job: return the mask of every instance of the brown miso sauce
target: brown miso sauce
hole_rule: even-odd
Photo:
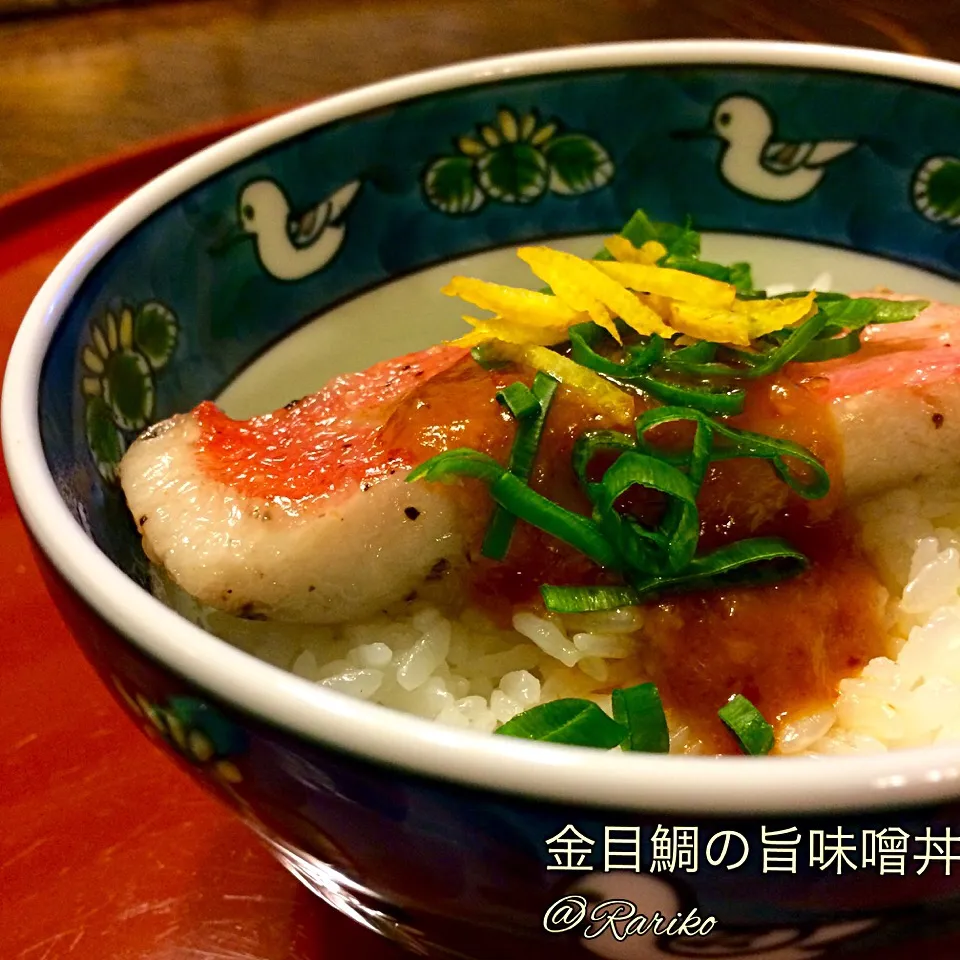
[[[777,584],[689,594],[665,599],[649,608],[644,622],[642,647],[636,658],[638,676],[657,682],[665,707],[690,726],[691,734],[702,741],[706,752],[723,753],[738,752],[737,743],[717,718],[716,712],[734,693],[746,696],[775,727],[830,705],[836,697],[838,681],[857,672],[869,659],[884,652],[882,613],[884,593],[859,546],[856,528],[841,511],[834,518],[789,538],[811,558],[811,568],[796,578]]]
[[[707,753],[737,753],[737,744],[717,717],[717,711],[734,693],[746,696],[776,726],[832,704],[839,681],[884,652],[883,590],[861,548],[856,524],[843,505],[841,446],[828,410],[816,392],[782,374],[750,384],[744,412],[728,421],[732,426],[796,442],[821,458],[831,478],[831,491],[822,500],[810,501],[793,492],[764,460],[740,459],[711,464],[698,501],[701,523],[700,553],[748,536],[781,536],[811,558],[808,571],[781,583],[665,596],[646,605],[637,655],[611,670],[617,686],[651,680],[657,684],[673,724],[685,723]],[[532,381],[515,370],[485,371],[468,360],[431,380],[387,425],[385,437],[426,457],[451,447],[472,446],[506,463],[515,428],[495,399],[496,391],[513,380]],[[479,556],[480,542],[493,505],[479,481],[464,481],[463,488],[477,522],[468,589],[471,599],[506,627],[516,606],[537,606],[541,584],[588,585],[616,582],[616,578],[562,542],[518,521],[506,560],[498,563]],[[584,403],[576,392],[560,388],[552,405],[531,481],[532,487],[566,508],[588,515],[589,507],[570,466],[573,443],[585,430],[616,428]],[[689,446],[690,428],[681,425],[649,436],[655,444]],[[642,516],[657,504],[642,496],[626,506]],[[637,397],[638,416],[646,402]]]
[[[794,441],[812,451],[824,464],[831,478],[831,490],[822,500],[807,500],[792,491],[764,460],[742,459],[712,464],[698,502],[701,520],[700,551],[749,536],[780,536],[807,555],[811,567],[801,575],[776,584],[689,593],[663,599],[647,608],[640,651],[636,656],[637,677],[656,681],[666,708],[688,726],[707,752],[736,753],[738,744],[717,717],[717,711],[734,693],[746,696],[775,727],[833,704],[840,680],[857,672],[871,658],[884,653],[885,635],[882,612],[885,593],[860,544],[857,524],[843,504],[841,446],[827,407],[812,391],[782,375],[751,384],[744,412],[729,421],[738,428]]]
[[[415,464],[450,448],[469,447],[487,453],[506,466],[516,429],[511,418],[496,399],[496,392],[516,380],[531,386],[534,374],[511,367],[487,371],[468,358],[423,385],[400,406],[386,424],[382,436],[383,447],[407,450]],[[467,478],[461,481],[462,493],[468,504],[467,514],[475,520],[468,590],[472,599],[502,626],[509,627],[513,606],[537,601],[541,583],[576,584],[614,581],[590,560],[548,534],[520,521],[516,524],[508,555],[502,562],[490,560],[479,554],[482,537],[494,507],[484,483]],[[583,402],[575,391],[559,389],[552,402],[529,485],[561,506],[588,515],[591,507],[579,487],[570,464],[574,442],[585,430],[613,428],[614,423]]]

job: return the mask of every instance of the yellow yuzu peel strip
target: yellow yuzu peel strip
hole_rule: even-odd
[[[666,248],[657,241],[648,241],[639,248],[635,246],[626,238],[620,235],[615,235],[604,240],[605,249],[613,256],[616,261],[624,263],[636,263],[648,265],[653,265],[667,253]]]
[[[746,315],[713,307],[673,300],[669,305],[671,325],[678,331],[701,340],[740,346],[750,346],[750,321]]]
[[[663,295],[675,300],[694,303],[698,305],[727,309],[735,302],[736,290],[732,285],[683,271],[634,263],[622,263],[606,261],[592,261],[593,265],[616,282],[634,291]]]
[[[500,317],[481,320],[464,315],[463,319],[473,327],[472,331],[455,340],[448,342],[455,346],[472,347],[489,340],[497,340],[520,345],[529,344],[544,346],[551,346],[563,342],[569,338],[568,326],[564,325],[529,324]]]
[[[696,339],[747,347],[752,340],[804,321],[816,310],[814,293],[802,297],[761,300],[738,300],[733,285],[687,272],[655,266],[666,251],[662,244],[650,240],[639,249],[623,236],[613,236],[604,243],[616,260],[587,260],[568,253],[541,246],[522,247],[516,252],[540,279],[550,285],[554,295],[465,277],[454,277],[443,290],[446,295],[457,296],[497,315],[483,320],[463,317],[475,329],[452,342],[461,346],[474,346],[492,339],[517,346],[547,347],[566,341],[571,325],[591,320],[622,343],[614,316],[640,334],[673,337],[679,333]]]
[[[570,359],[562,356],[544,347],[496,342],[493,346],[494,353],[507,359],[539,370],[553,377],[566,387],[573,389],[585,397],[600,412],[610,417],[618,424],[629,425],[634,418],[634,405],[630,396],[600,376]]]
[[[555,296],[535,291],[498,284],[463,276],[456,276],[440,291],[446,295],[455,296],[483,309],[489,310],[507,319],[529,324],[571,325],[588,319],[581,312],[564,303]]]
[[[617,315],[629,326],[642,335],[660,334],[669,338],[673,333],[660,317],[642,303],[622,285],[608,276],[593,263],[567,253],[544,247],[523,247],[517,253],[531,268],[535,274],[550,285],[555,295],[576,309],[586,309],[593,321],[604,328],[620,343],[620,337],[611,318],[606,324],[598,321],[591,306],[600,305],[610,315]]]
[[[733,311],[749,317],[749,335],[753,339],[763,336],[769,333],[790,327],[808,318],[815,309],[815,291],[803,297],[780,299],[754,300],[736,300],[732,307]]]
[[[620,343],[621,339],[614,323],[612,312],[595,291],[589,288],[590,276],[580,268],[587,263],[574,255],[544,247],[521,247],[517,252],[519,257],[530,266],[534,274],[550,286],[555,297],[574,310],[586,313],[591,321],[600,326]]]

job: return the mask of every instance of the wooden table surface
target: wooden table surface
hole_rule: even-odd
[[[679,0],[194,0],[104,8],[56,17],[0,21],[0,195],[79,163],[220,118],[301,102],[395,74],[467,58],[549,46],[598,41],[692,37],[740,37],[848,43],[960,60],[960,0]],[[350,953],[371,960],[399,960],[395,949],[319,904],[261,850],[244,828],[147,744],[102,691],[46,601],[3,475],[0,471],[0,601],[7,615],[0,627],[0,958],[15,960],[199,960],[332,960]],[[42,279],[77,232],[136,183],[122,178],[70,213],[47,210],[42,229],[31,222],[39,208],[22,203],[6,213],[23,221],[5,244],[0,206],[0,358],[4,359],[19,318]]]
[[[315,98],[401,73],[469,58],[542,47],[602,41],[699,37],[732,37],[846,43],[960,60],[960,0],[582,0],[191,0],[177,3],[133,4],[59,16],[0,22],[0,193],[61,168],[187,126],[234,114]]]

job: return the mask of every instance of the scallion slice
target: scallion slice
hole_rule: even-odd
[[[627,728],[610,717],[594,702],[585,699],[567,698],[541,704],[519,714],[499,727],[495,732],[502,735],[535,740],[606,749],[612,749],[621,744],[628,734]]]
[[[722,347],[709,357],[689,353],[702,345],[667,350],[661,365],[666,370],[693,376],[753,379],[774,374],[789,362],[818,362],[850,355],[859,347],[859,331],[869,324],[904,322],[912,319],[929,305],[929,301],[900,301],[877,298],[855,298],[835,293],[818,293],[816,299],[818,312],[798,326],[771,334],[757,341],[757,351],[753,353]],[[740,299],[762,299],[761,294],[741,294]],[[800,291],[783,297],[807,295]],[[716,360],[717,352],[725,359]]]
[[[668,382],[649,374],[650,369],[663,360],[665,344],[659,336],[650,337],[646,342],[628,348],[625,361],[616,361],[597,353],[593,348],[598,341],[607,335],[601,328],[591,323],[574,325],[569,329],[572,357],[574,361],[610,379],[619,385],[628,385],[664,403],[684,404],[714,415],[734,415],[742,412],[746,395],[744,390]]]
[[[819,311],[797,327],[793,328],[784,342],[765,353],[754,354],[733,350],[729,351],[733,358],[741,362],[743,367],[731,371],[730,376],[754,379],[770,375],[778,371],[787,363],[794,359],[817,337],[823,332],[828,321],[823,311]]]
[[[623,381],[665,404],[683,404],[711,415],[732,416],[743,412],[747,392],[743,389],[720,388],[672,383],[649,376],[635,376]]]
[[[531,474],[549,409],[558,387],[558,381],[546,373],[537,372],[533,384],[531,395],[537,404],[536,415],[525,422],[520,422],[511,452],[509,468],[512,473],[522,479],[528,479]]]
[[[653,428],[666,423],[686,420],[697,424],[698,436],[701,429],[707,430],[716,438],[722,438],[726,443],[713,443],[706,453],[697,454],[697,435],[689,462],[691,479],[702,479],[699,473],[708,459],[715,461],[744,457],[768,459],[778,476],[795,492],[807,499],[819,499],[826,495],[830,486],[829,475],[820,460],[804,447],[791,441],[739,429],[706,417],[699,411],[690,408],[665,406],[648,411],[636,420],[637,447],[650,455],[659,456],[675,464],[683,462],[683,455],[664,453],[651,446],[645,435]],[[805,480],[792,473],[789,461],[797,461],[808,470],[810,477]],[[694,464],[699,472],[694,474]]]
[[[668,727],[661,699],[655,684],[649,682],[626,688],[617,688],[612,691],[612,710],[614,719],[628,729],[628,735],[621,745],[624,750],[653,753],[668,753],[670,744]]]
[[[601,566],[619,570],[620,560],[618,554],[593,520],[567,510],[532,490],[526,483],[507,471],[502,471],[501,475],[491,484],[490,491],[492,497],[514,515],[523,520],[572,546]]]
[[[525,482],[529,480],[541,438],[548,411],[558,386],[556,379],[539,371],[534,378],[532,390],[520,383],[514,383],[497,395],[504,395],[504,401],[517,421],[517,430],[511,452],[508,468],[511,473]],[[482,556],[501,561],[508,551],[517,517],[497,503],[487,529],[481,549]],[[517,386],[522,390],[511,390]],[[516,403],[516,409],[510,403]]]
[[[666,352],[660,365],[665,371],[690,377],[736,379],[739,371],[726,364],[715,359],[722,346],[708,341],[699,341],[685,347],[672,347]]]
[[[528,419],[541,411],[540,401],[524,383],[518,381],[510,384],[502,390],[497,392],[496,399],[506,407],[517,421]]]
[[[751,755],[767,755],[774,747],[774,731],[772,725],[768,723],[758,709],[744,696],[736,693],[718,712],[718,716],[736,737],[744,753]]]
[[[500,369],[508,365],[510,361],[506,361],[497,356],[496,352],[491,347],[489,343],[484,343],[472,348],[470,352],[472,357],[477,364],[486,370]]]
[[[668,255],[659,262],[660,266],[708,277],[715,280],[733,285],[741,295],[750,295],[753,291],[753,283],[750,265],[744,262],[737,262],[728,266],[691,257],[672,256]]]
[[[690,481],[698,492],[703,482],[711,459],[714,421],[699,411],[687,407],[665,406],[647,411],[635,421],[636,443],[637,448],[650,455],[655,455],[674,465],[685,466]],[[646,439],[646,434],[655,427],[679,421],[686,421],[695,424],[694,439],[689,453],[670,453],[653,447]]]
[[[880,298],[857,297],[853,298],[842,294],[818,294],[817,303],[820,311],[824,313],[832,332],[861,330],[867,325],[905,322],[915,318],[920,312],[930,305],[928,300],[892,300]]]
[[[636,591],[626,586],[554,586],[545,584],[539,588],[546,609],[558,613],[602,612],[636,604],[640,599]]]
[[[861,344],[861,330],[853,330],[848,333],[833,337],[817,337],[794,358],[794,362],[808,363],[821,362],[844,357],[859,351]]]
[[[439,481],[451,476],[468,476],[491,483],[505,473],[504,469],[493,457],[471,448],[455,448],[435,455],[412,470],[406,478],[406,482],[413,482],[423,479],[430,481]]]
[[[694,558],[683,570],[671,575],[629,575],[630,583],[640,599],[668,591],[673,592],[772,583],[795,576],[809,567],[809,559],[780,537],[758,537],[732,542],[709,553]]]
[[[608,335],[603,329],[592,323],[572,325],[568,331],[570,338],[572,359],[580,365],[606,376],[624,380],[641,375],[647,371],[663,357],[664,349],[664,341],[659,336],[653,335],[641,346],[631,348],[625,361],[621,362],[604,357],[596,352],[593,348],[599,340]]]
[[[602,481],[591,488],[595,520],[621,557],[626,568],[655,575],[678,572],[693,559],[699,536],[699,517],[696,505],[697,491],[686,474],[657,457],[630,451],[621,455],[604,474]],[[668,497],[673,510],[668,507],[663,524],[659,528],[649,529],[630,516],[620,513],[616,508],[616,501],[634,485],[657,491]]]
[[[572,453],[572,466],[583,490],[590,497],[591,483],[588,474],[589,468],[595,456],[602,452],[623,452],[636,449],[635,441],[626,434],[611,430],[596,430],[584,432],[575,442]]]
[[[670,357],[671,362],[680,361],[680,362],[699,363],[714,361],[719,345],[713,342],[702,340],[683,347],[673,348]]]
[[[660,696],[655,684],[649,682],[626,688],[617,688],[612,691],[613,719],[592,700],[569,698],[540,704],[517,715],[496,729],[497,734],[527,739],[606,749],[622,746],[625,750],[653,753],[669,753],[669,732]]]
[[[820,499],[828,493],[830,486],[829,475],[820,460],[804,447],[788,440],[736,429],[714,421],[711,427],[715,435],[725,438],[729,443],[725,446],[716,443],[711,454],[712,459],[717,460],[745,457],[765,459],[769,460],[779,478],[795,492],[807,499]],[[806,467],[810,475],[808,480],[801,479],[792,472],[789,461],[796,461]]]
[[[407,483],[422,480],[435,481],[455,476],[465,476],[481,480],[489,484],[491,496],[511,513],[572,546],[601,566],[619,569],[619,556],[594,522],[585,517],[567,510],[532,490],[525,482],[502,467],[490,456],[469,448],[458,448],[434,456],[413,470],[407,477]]]

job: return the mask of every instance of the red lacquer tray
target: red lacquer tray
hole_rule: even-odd
[[[248,829],[159,753],[116,707],[77,649],[48,599],[14,505],[5,469],[0,469],[0,746],[0,958],[7,960],[184,960],[204,957],[248,960],[328,960],[349,956],[381,960],[398,960],[406,955],[315,899],[267,855]],[[0,200],[0,372],[4,368],[16,329],[34,294],[63,253],[91,224],[130,192],[177,161],[259,118],[259,114],[196,130],[76,169]]]

